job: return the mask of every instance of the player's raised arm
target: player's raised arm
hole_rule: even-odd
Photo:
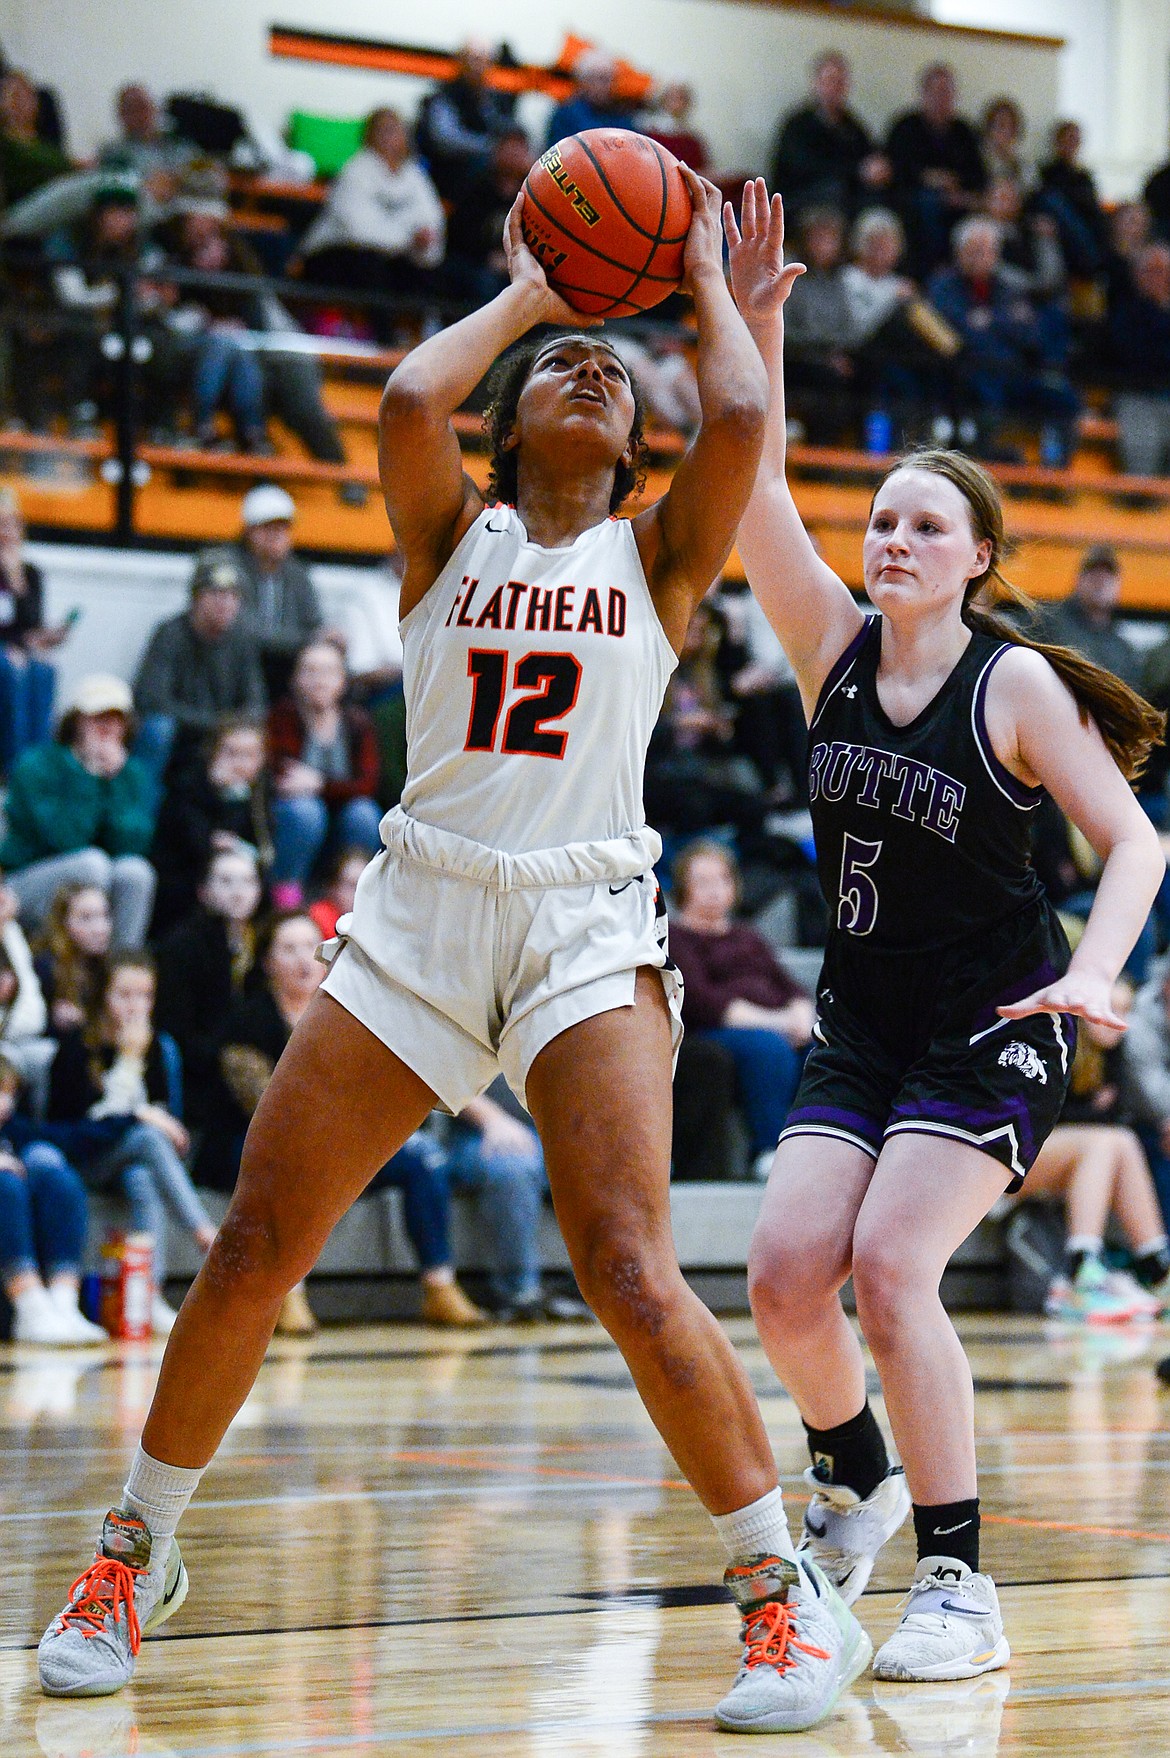
[[[503,351],[537,325],[586,326],[591,324],[549,289],[544,272],[522,241],[518,202],[509,216],[504,237],[511,284],[486,305],[417,346],[393,372],[384,390],[379,417],[379,465],[387,512],[405,564],[401,612],[404,616],[425,594],[484,505],[479,490],[463,470],[461,452],[451,419]]]
[[[639,549],[666,637],[679,649],[695,605],[710,587],[730,554],[737,526],[752,489],[762,444],[768,387],[756,349],[727,287],[722,264],[721,198],[715,187],[682,165],[693,202],[693,216],[686,244],[684,285],[694,300],[698,327],[697,375],[702,425],[661,500],[634,520]]]
[[[763,178],[746,183],[739,223],[729,203],[724,211],[735,300],[765,364],[770,391],[764,446],[754,489],[739,528],[738,545],[750,585],[782,643],[795,670],[807,714],[811,714],[829,669],[862,625],[862,616],[846,587],[817,554],[801,520],[786,480],[786,417],[783,370],[783,306],[803,266],[783,263],[784,212],[779,194],[769,200]]]

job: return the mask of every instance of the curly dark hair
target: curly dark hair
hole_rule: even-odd
[[[514,506],[518,491],[518,462],[516,450],[504,450],[504,441],[515,422],[519,400],[538,354],[561,337],[580,340],[580,331],[552,331],[532,333],[499,358],[488,378],[488,402],[484,412],[484,429],[491,453],[490,473],[486,496],[488,502],[499,501]],[[609,511],[614,514],[628,497],[644,487],[647,452],[644,437],[645,404],[636,380],[628,375],[636,409],[629,435],[633,453],[629,462],[617,462]]]

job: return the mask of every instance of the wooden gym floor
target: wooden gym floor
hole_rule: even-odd
[[[58,1758],[429,1755],[460,1758],[675,1758],[742,1753],[745,1741],[715,1732],[709,1711],[735,1670],[733,1617],[716,1587],[722,1562],[708,1524],[644,1417],[619,1357],[596,1328],[499,1329],[455,1340],[416,1328],[332,1329],[308,1344],[278,1343],[181,1531],[193,1587],[184,1611],[143,1649],[136,1684],[117,1698],[70,1704],[39,1697],[34,1643],[90,1551],[100,1516],[121,1482],[153,1385],[158,1349],[64,1352],[0,1349],[0,1753]],[[749,1741],[745,1749],[809,1758],[875,1753],[1144,1755],[1165,1753],[1170,1712],[1170,1400],[1151,1370],[1170,1332],[1059,1332],[1034,1321],[968,1316],[961,1322],[975,1374],[987,1565],[999,1582],[1014,1657],[1009,1671],[957,1685],[894,1687],[861,1679],[828,1722],[808,1734]],[[805,1457],[794,1407],[778,1390],[746,1319],[729,1323],[759,1388],[796,1519]],[[883,1553],[860,1612],[877,1644],[891,1628],[913,1563],[905,1530]]]

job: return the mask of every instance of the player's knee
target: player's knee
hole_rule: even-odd
[[[875,1352],[894,1345],[905,1326],[913,1321],[914,1295],[921,1290],[904,1240],[891,1242],[881,1238],[855,1239],[852,1264],[853,1286],[858,1318],[867,1342]]]
[[[655,1244],[638,1229],[606,1231],[588,1244],[575,1268],[582,1293],[598,1318],[615,1339],[640,1339],[652,1341],[664,1332],[681,1277],[672,1252]]]
[[[775,1234],[756,1231],[749,1248],[747,1268],[748,1293],[752,1311],[758,1321],[774,1329],[806,1325],[810,1305],[836,1292],[842,1277],[830,1273],[817,1254]]]
[[[281,1298],[312,1266],[304,1264],[304,1246],[281,1221],[276,1207],[267,1201],[234,1201],[217,1235],[207,1261],[206,1274],[223,1289],[246,1289],[249,1297],[260,1301]]]

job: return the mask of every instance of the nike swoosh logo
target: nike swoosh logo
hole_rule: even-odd
[[[636,881],[632,879],[624,884],[616,887],[611,884],[609,887],[610,895],[615,896],[620,894],[629,888]]]
[[[165,1594],[162,1602],[164,1606],[169,1605],[177,1594],[182,1577],[181,1569],[176,1575],[175,1580],[169,1592]]]
[[[806,1513],[805,1522],[806,1530],[814,1536],[819,1537],[824,1536],[827,1530],[826,1524],[822,1523],[818,1525],[814,1524],[811,1518]]]
[[[933,1536],[938,1537],[947,1536],[964,1529],[973,1523],[968,1519],[949,1528],[943,1529],[935,1528]]]
[[[984,1608],[970,1607],[954,1603],[948,1599],[941,1601],[941,1610],[974,1617],[986,1617],[990,1615],[990,1608]]]
[[[495,534],[505,534],[508,528],[506,524],[500,527],[493,525],[490,518],[485,527],[486,531]]]

